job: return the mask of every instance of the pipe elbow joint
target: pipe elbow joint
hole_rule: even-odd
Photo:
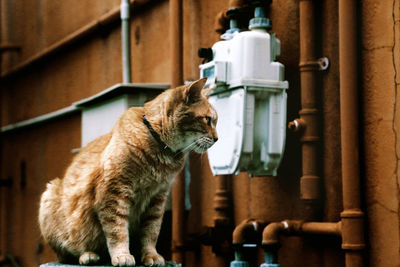
[[[268,224],[264,229],[262,235],[262,245],[265,247],[271,247],[278,246],[279,244],[279,237],[280,233],[289,228],[289,224],[285,221],[281,222],[276,222]]]
[[[260,222],[254,219],[247,219],[243,221],[234,229],[232,236],[232,241],[233,245],[239,245],[243,244],[247,241],[255,238],[258,234],[260,227]]]

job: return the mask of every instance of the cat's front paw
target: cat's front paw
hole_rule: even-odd
[[[112,259],[112,265],[115,266],[135,266],[135,261],[134,257],[130,254],[118,254],[120,255],[113,256]]]
[[[96,253],[92,252],[84,252],[79,258],[79,264],[83,265],[87,265],[92,264],[98,262],[100,258]]]
[[[157,253],[155,252],[148,252],[150,253],[146,253],[142,258],[142,263],[146,266],[163,266],[165,265],[165,261],[163,257]]]

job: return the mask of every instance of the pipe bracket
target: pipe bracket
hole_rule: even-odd
[[[289,129],[293,131],[296,132],[303,130],[306,126],[305,121],[299,118],[294,120],[290,122],[289,121],[288,128]]]
[[[319,70],[320,71],[324,71],[328,69],[330,64],[329,59],[326,57],[322,57],[316,60],[302,61],[299,63],[299,67],[301,72],[306,71],[315,71]]]
[[[322,71],[324,71],[328,69],[330,65],[329,59],[326,57],[322,57],[318,59],[319,70]]]

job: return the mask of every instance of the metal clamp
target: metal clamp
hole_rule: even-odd
[[[328,69],[330,64],[329,65],[329,60],[327,57],[323,57],[316,60],[307,61],[303,61],[299,63],[300,71],[317,71],[315,70],[323,71]]]

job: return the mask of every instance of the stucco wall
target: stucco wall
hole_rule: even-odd
[[[363,207],[366,213],[367,245],[366,262],[368,266],[400,266],[400,260],[400,185],[399,171],[400,147],[398,137],[400,122],[398,85],[400,81],[399,68],[399,27],[400,9],[399,0],[389,1],[366,0],[359,3],[360,103],[360,138],[362,166]],[[336,0],[315,1],[317,12],[317,55],[329,57],[330,69],[318,74],[319,113],[322,139],[320,145],[319,170],[323,179],[321,200],[312,204],[299,200],[299,179],[301,175],[301,150],[299,133],[287,132],[285,155],[277,177],[261,177],[249,178],[245,173],[229,178],[232,201],[232,222],[236,225],[246,218],[255,218],[266,222],[294,219],[337,222],[342,209],[340,144],[338,30],[338,5]],[[55,255],[41,239],[36,219],[39,197],[47,181],[63,174],[73,155],[71,150],[80,146],[80,115],[76,114],[42,125],[2,134],[0,179],[13,181],[12,187],[1,187],[0,208],[0,254],[9,253],[15,256],[22,266],[36,266],[40,263],[55,260]],[[2,126],[28,119],[68,106],[74,102],[99,92],[121,81],[121,53],[118,23],[106,31],[93,35],[44,61],[1,81],[0,118]],[[22,1],[1,1],[1,43],[14,43],[21,46],[21,50],[2,52],[1,71],[3,75],[66,36],[117,7],[120,1],[75,0],[67,1],[26,0]],[[170,41],[168,33],[169,14],[168,1],[158,0],[132,12],[131,30],[132,34],[132,82],[149,83],[168,83],[170,78]],[[299,0],[274,0],[271,7],[272,32],[276,33],[282,44],[280,61],[286,66],[285,76],[289,82],[288,99],[288,121],[297,117],[300,106],[299,45]],[[197,48],[210,47],[220,39],[214,28],[216,14],[227,7],[229,1],[185,1],[183,5],[183,20],[184,42],[183,49],[184,81],[199,78]],[[344,259],[340,238],[284,236],[278,259],[283,266],[344,266]],[[191,155],[191,174],[190,195],[192,207],[187,214],[187,223],[183,226],[189,234],[198,234],[206,226],[213,227],[213,202],[217,179],[211,175],[206,155]],[[213,253],[210,246],[201,246],[187,252],[185,266],[221,266],[221,256]],[[262,263],[261,249],[254,256],[253,263]],[[232,260],[232,254],[223,255],[227,261]]]
[[[362,111],[364,156],[365,202],[367,213],[368,234],[370,250],[369,256],[370,266],[398,266],[400,262],[400,211],[399,207],[400,201],[399,154],[399,128],[400,124],[398,103],[399,99],[399,73],[399,13],[400,9],[399,1],[364,1],[362,5],[362,23],[361,28],[362,40],[361,44],[362,48],[360,52],[362,56],[362,94],[361,98],[363,107]]]

